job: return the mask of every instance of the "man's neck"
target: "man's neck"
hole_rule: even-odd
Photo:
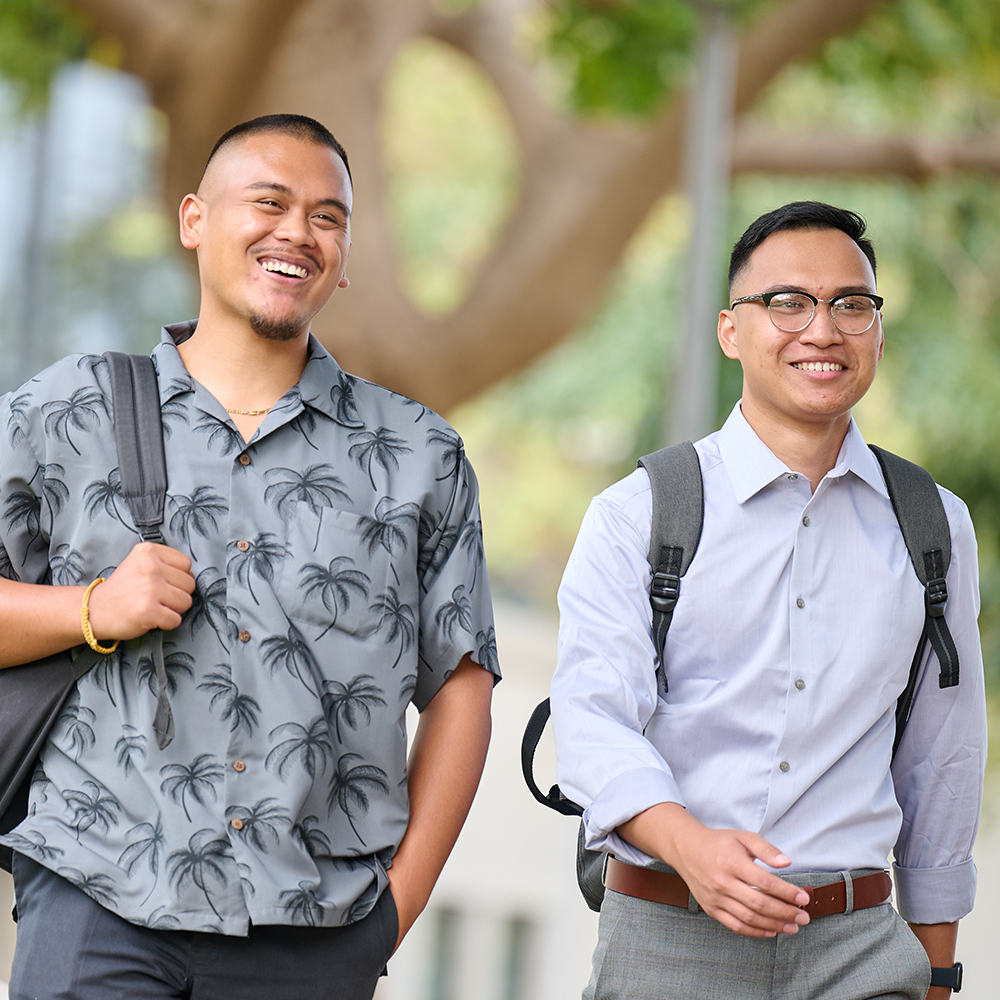
[[[742,414],[757,435],[775,456],[790,469],[806,476],[814,493],[822,478],[835,466],[850,424],[850,414],[840,415],[828,421],[790,424],[787,420],[773,419],[767,414],[744,402],[741,407]]]
[[[300,378],[308,357],[308,330],[289,342],[268,340],[255,333],[246,322],[222,322],[207,320],[202,314],[191,337],[178,346],[178,351],[189,374],[205,387],[225,408],[239,410],[259,410],[272,407]]]
[[[191,337],[178,346],[178,351],[189,374],[210,392],[226,410],[245,441],[249,441],[269,410],[300,378],[308,357],[308,330],[289,342],[268,340],[255,333],[246,322],[222,322],[206,318],[203,312]]]

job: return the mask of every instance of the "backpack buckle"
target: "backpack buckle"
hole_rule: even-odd
[[[931,617],[944,617],[948,599],[946,580],[942,578],[935,578],[927,582],[925,590],[925,602],[927,614]]]
[[[653,574],[650,590],[650,602],[655,611],[665,614],[669,614],[673,611],[679,595],[681,580],[677,574],[663,571],[658,571]]]

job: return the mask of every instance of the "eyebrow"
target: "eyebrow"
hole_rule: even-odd
[[[864,285],[852,285],[850,286],[844,286],[834,291],[830,298],[834,299],[842,296],[860,294],[870,296],[877,294]],[[797,292],[806,292],[806,290],[800,286],[785,282],[775,282],[765,292],[778,292],[782,291]]]
[[[292,196],[292,191],[286,186],[277,182],[260,181],[248,184],[246,190],[270,190],[288,197]],[[351,216],[351,210],[346,204],[337,199],[331,198],[322,199],[317,203],[322,206],[330,206],[339,210],[349,219]]]

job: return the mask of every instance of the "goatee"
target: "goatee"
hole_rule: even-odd
[[[273,319],[255,314],[251,314],[249,318],[251,329],[258,335],[267,340],[279,342],[285,342],[293,340],[301,335],[301,324],[289,319]]]

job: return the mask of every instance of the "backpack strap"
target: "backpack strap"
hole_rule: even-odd
[[[109,364],[113,406],[115,436],[122,492],[133,520],[143,540],[163,544],[164,540],[160,529],[163,519],[167,483],[159,391],[155,367],[149,356],[106,352],[104,356]],[[149,632],[158,690],[153,726],[158,748],[163,749],[174,737],[173,716],[167,697],[168,683],[163,659],[162,632],[158,629]]]
[[[638,464],[648,473],[652,491],[652,513],[650,543],[648,559],[652,572],[650,593],[653,621],[653,640],[659,662],[658,671],[666,691],[667,683],[663,660],[665,640],[680,591],[681,578],[686,572],[699,544],[704,518],[704,498],[700,463],[692,442],[684,442],[641,457]]]
[[[951,554],[950,528],[938,489],[931,476],[923,468],[877,446],[869,445],[882,470],[892,505],[917,576],[925,590],[925,622],[911,665],[908,683],[897,703],[894,756],[899,745],[909,714],[920,665],[928,640],[939,660],[939,687],[946,688],[959,684],[959,656],[945,618],[948,597],[946,580]]]
[[[564,815],[582,816],[583,807],[564,796],[557,784],[552,785],[548,793],[543,793],[535,782],[533,774],[533,758],[550,713],[550,699],[547,698],[536,706],[526,726],[521,745],[521,761],[523,777],[533,797],[539,802]]]

